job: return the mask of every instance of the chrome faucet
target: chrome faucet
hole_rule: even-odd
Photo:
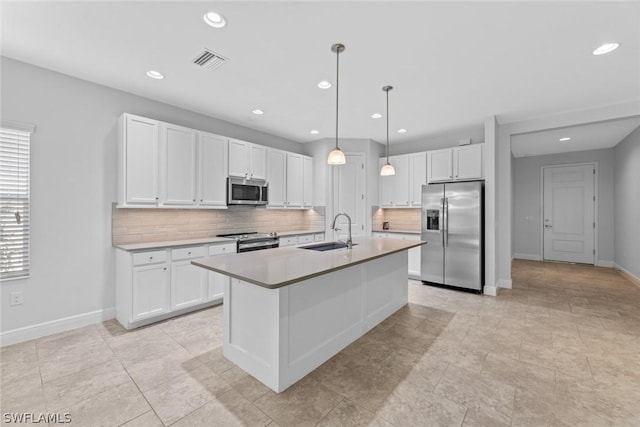
[[[337,231],[336,224],[337,218],[340,216],[344,216],[347,218],[348,222],[349,231],[347,243],[347,248],[350,249],[353,247],[352,238],[352,223],[351,219],[349,215],[345,213],[338,213],[334,218],[334,219],[330,227],[332,229]]]

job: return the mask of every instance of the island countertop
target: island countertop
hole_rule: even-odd
[[[192,261],[194,265],[219,273],[267,288],[273,289],[292,284],[398,252],[423,245],[426,241],[413,241],[390,239],[363,239],[355,242],[352,249],[336,249],[323,252],[295,247],[283,247],[260,251],[220,255]]]

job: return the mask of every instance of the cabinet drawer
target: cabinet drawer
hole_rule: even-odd
[[[235,253],[237,249],[236,243],[224,243],[226,244],[221,244],[213,245],[209,246],[209,250],[208,252],[209,256],[224,254],[229,253]]]
[[[314,240],[317,242],[326,240],[325,239],[325,234],[323,233],[318,233],[314,234]]]
[[[289,246],[296,245],[297,243],[297,237],[295,236],[289,236],[285,237],[280,237],[279,241],[279,245],[282,246]]]
[[[313,235],[309,234],[310,235],[302,235],[298,236],[297,241],[298,244],[310,243],[314,241],[313,239]]]
[[[207,255],[205,246],[199,246],[195,247],[189,247],[173,249],[171,251],[171,257],[173,261],[181,260],[185,259],[198,258],[204,257]]]
[[[143,265],[161,263],[165,262],[167,259],[167,250],[156,250],[158,251],[141,252],[133,254],[133,265]]]
[[[411,240],[416,241],[420,240],[420,235],[416,234],[412,234],[406,233],[408,234],[396,233],[389,233],[389,238],[392,238],[404,240]]]

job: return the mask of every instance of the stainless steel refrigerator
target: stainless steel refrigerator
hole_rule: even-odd
[[[428,244],[421,246],[421,278],[424,284],[438,284],[470,289],[481,293],[484,283],[484,270],[483,183],[482,181],[422,185],[422,201],[421,236]]]

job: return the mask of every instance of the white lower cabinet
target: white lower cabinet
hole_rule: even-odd
[[[314,237],[313,234],[307,234],[305,235],[299,235],[297,238],[297,243],[300,244],[311,243],[314,241]]]
[[[421,273],[421,247],[408,249],[408,274],[410,278],[420,279]],[[420,241],[420,234],[402,233],[373,232],[371,237],[379,239],[395,239]]]
[[[200,247],[172,249],[172,260],[177,260],[172,262],[171,269],[171,310],[178,310],[200,304],[206,302],[207,292],[207,271],[202,268],[192,265],[191,260],[204,257],[207,253],[205,245]]]
[[[169,278],[169,270],[168,263],[163,263],[159,264],[152,264],[133,267],[132,290],[132,308],[131,317],[133,321],[137,321],[169,312],[171,308]]]
[[[221,302],[223,285],[229,281],[228,277],[192,265],[191,260],[226,253],[235,253],[237,244],[224,242],[198,246],[181,247],[132,252],[120,249],[116,250],[116,318],[127,330],[210,305]]]
[[[281,247],[292,246],[298,244],[297,237],[297,236],[293,235],[295,236],[290,236],[280,237],[279,242],[279,246]]]
[[[222,301],[223,297],[223,291],[225,283],[230,283],[230,277],[214,272],[208,272],[208,285],[207,300],[210,301],[216,301],[214,300]],[[209,248],[209,256],[213,256],[228,253],[234,253],[236,250],[236,243],[228,244],[211,245]]]

